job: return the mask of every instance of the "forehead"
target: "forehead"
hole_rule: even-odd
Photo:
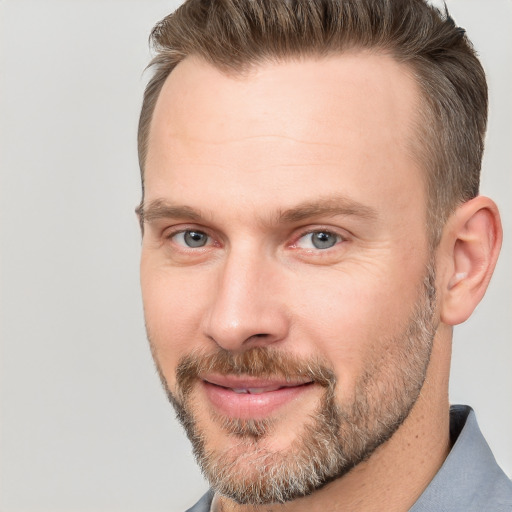
[[[361,202],[370,194],[379,203],[379,196],[396,194],[396,189],[423,189],[423,178],[412,155],[411,143],[414,139],[417,105],[420,97],[417,86],[408,68],[386,55],[366,52],[354,52],[331,57],[259,64],[243,75],[229,75],[197,58],[189,57],[179,64],[166,81],[158,99],[150,129],[146,170],[146,197],[152,200],[168,195],[187,194],[193,181],[197,188],[206,183],[215,188],[223,198],[244,196],[263,207],[295,200],[309,200],[311,195],[326,196],[335,188]],[[288,193],[276,196],[278,188]]]

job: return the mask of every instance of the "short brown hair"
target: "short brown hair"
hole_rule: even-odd
[[[144,171],[151,120],[160,91],[166,79],[176,65],[190,55],[198,56],[227,73],[242,73],[251,66],[264,62],[312,56],[317,57],[340,53],[354,48],[384,51],[411,68],[423,94],[423,102],[418,114],[415,153],[426,170],[428,228],[432,245],[437,245],[445,221],[457,205],[478,195],[481,163],[487,119],[487,87],[484,71],[464,30],[456,26],[446,9],[444,14],[423,0],[189,0],[154,27],[150,39],[157,53],[149,66],[155,71],[145,90],[139,123],[138,146],[143,192],[144,188]]]

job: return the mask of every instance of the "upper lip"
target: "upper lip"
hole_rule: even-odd
[[[293,387],[303,385],[311,382],[311,380],[297,379],[288,380],[283,377],[278,377],[258,378],[245,375],[232,375],[210,374],[200,376],[202,380],[209,383],[226,388],[235,389],[252,389],[273,390],[285,387]]]

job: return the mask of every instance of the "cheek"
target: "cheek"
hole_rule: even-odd
[[[417,299],[420,282],[419,278],[407,281],[389,279],[386,274],[373,273],[356,277],[349,274],[335,275],[315,280],[315,286],[310,288],[308,293],[304,290],[295,295],[303,297],[299,307],[302,313],[298,317],[297,330],[302,332],[309,341],[309,350],[317,353],[332,365],[338,380],[339,388],[343,394],[350,395],[358,378],[377,361],[386,356],[386,345],[402,333],[410,318]]]
[[[141,285],[144,308],[145,323],[153,354],[157,361],[171,389],[174,385],[174,373],[180,359],[201,344],[200,322],[204,310],[203,303],[207,295],[205,287],[197,285],[193,278],[183,277],[178,273],[162,270],[155,271],[147,268],[142,263],[141,268]]]

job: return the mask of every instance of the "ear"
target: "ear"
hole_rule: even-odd
[[[441,321],[449,325],[455,325],[463,322],[468,319],[484,295],[495,267],[501,246],[502,238],[502,228],[498,208],[492,200],[482,195],[477,197],[459,206],[446,223],[438,252],[440,269],[438,287]]]

